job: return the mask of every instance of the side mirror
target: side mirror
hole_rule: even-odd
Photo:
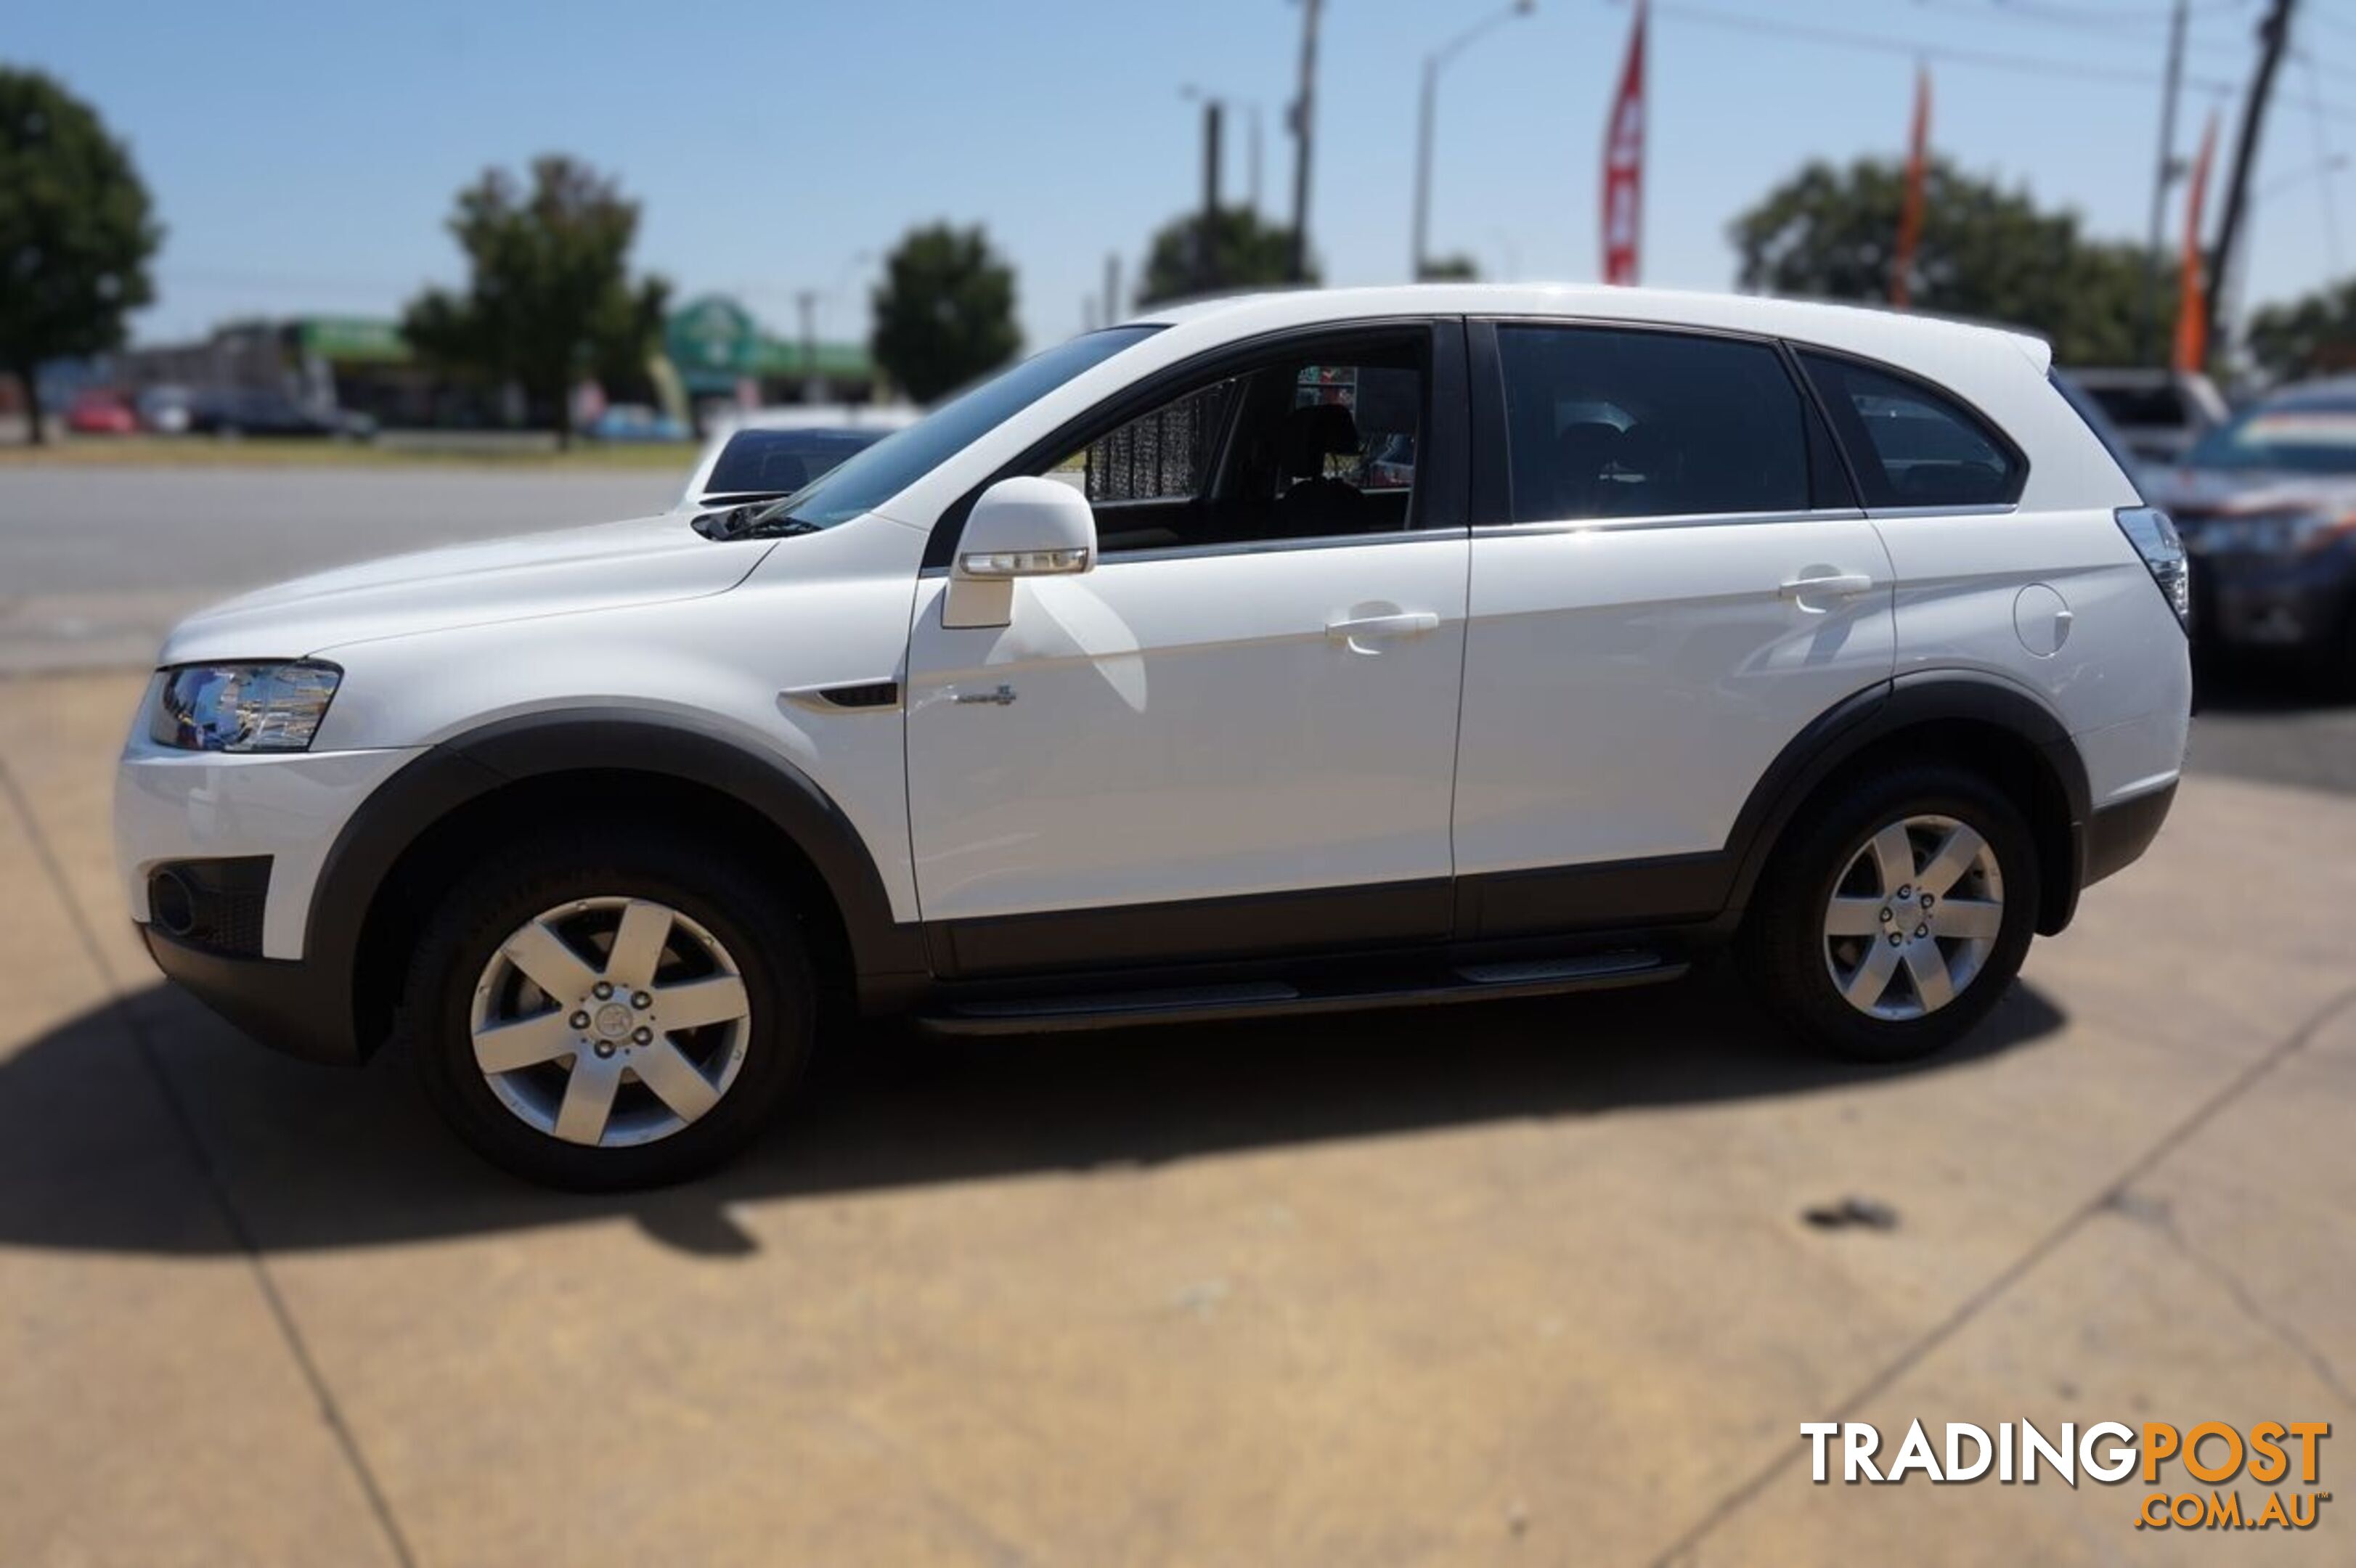
[[[1084,494],[1076,486],[1048,477],[1014,477],[997,482],[979,496],[963,528],[943,610],[943,625],[955,628],[986,628],[1011,624],[1015,579],[1086,572],[1095,565],[1097,539],[1093,511]]]

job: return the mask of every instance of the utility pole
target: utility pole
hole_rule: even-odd
[[[1209,293],[1219,285],[1220,272],[1216,248],[1220,219],[1220,175],[1223,102],[1216,97],[1206,97],[1204,105],[1204,205],[1197,235],[1196,283],[1199,292]]]
[[[1315,65],[1322,0],[1301,0],[1303,9],[1303,27],[1298,93],[1290,111],[1291,129],[1297,142],[1289,276],[1296,283],[1307,281],[1307,229],[1312,148]]]
[[[1120,278],[1121,265],[1118,252],[1108,252],[1105,261],[1103,290],[1103,315],[1106,325],[1114,325],[1122,319]]]
[[[826,385],[818,369],[815,310],[819,295],[817,290],[804,289],[796,294],[800,324],[802,368],[804,371],[803,402],[813,404],[825,401],[827,389]]]
[[[2248,194],[2248,178],[2254,166],[2265,117],[2278,69],[2287,43],[2294,0],[2271,0],[2269,11],[2258,27],[2262,51],[2257,69],[2245,101],[2220,230],[2209,269],[2204,329],[2207,341],[2213,347],[2219,331],[2222,305],[2244,219]]]
[[[2158,157],[2150,212],[2145,288],[2137,326],[2137,359],[2144,362],[2154,362],[2163,256],[2165,211],[2168,193],[2178,174],[2174,138],[2189,0],[2174,0],[2164,88]]]

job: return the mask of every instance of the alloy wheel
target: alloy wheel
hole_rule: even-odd
[[[1869,836],[1836,882],[1822,923],[1825,960],[1835,987],[1854,1008],[1879,1019],[1899,1021],[1919,1019],[1948,1005],[1977,978],[2003,929],[2004,879],[1993,848],[1979,832],[1950,816],[1917,815],[1887,824]]]
[[[615,897],[574,901],[541,912],[509,934],[486,964],[474,994],[469,1024],[476,1063],[501,1105],[535,1130],[569,1143],[608,1148],[641,1145],[669,1136],[709,1114],[738,1077],[751,1035],[750,1000],[738,964],[712,933],[681,912],[656,901]]]

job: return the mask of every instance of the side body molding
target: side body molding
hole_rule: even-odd
[[[638,773],[691,784],[723,793],[774,826],[800,850],[827,886],[841,913],[861,992],[905,990],[927,971],[920,926],[896,924],[874,860],[848,817],[813,781],[786,760],[752,753],[731,736],[676,715],[655,719],[637,709],[569,709],[503,720],[444,741],[386,781],[348,821],[323,863],[307,923],[305,958],[332,992],[348,996],[361,965],[364,925],[380,890],[406,850],[446,815],[510,784],[568,773]],[[364,1056],[375,1044],[356,1027],[350,1056]]]

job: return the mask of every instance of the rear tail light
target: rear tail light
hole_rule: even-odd
[[[2170,518],[2164,511],[2148,507],[2119,507],[2115,514],[2120,528],[2137,550],[2179,621],[2188,632],[2190,609],[2190,566],[2185,548]]]

